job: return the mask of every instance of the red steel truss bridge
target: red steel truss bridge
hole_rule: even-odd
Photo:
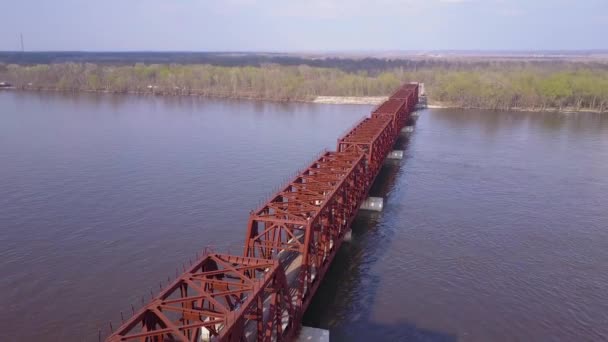
[[[243,255],[233,255],[208,252],[203,255],[156,296],[146,303],[107,338],[107,342],[128,341],[293,341],[298,334],[303,316],[340,246],[351,229],[351,224],[368,195],[369,190],[418,101],[418,84],[403,84],[388,99],[373,110],[370,117],[364,118],[338,140],[336,151],[325,152],[259,208],[251,213],[246,231]]]

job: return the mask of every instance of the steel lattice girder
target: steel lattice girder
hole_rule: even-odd
[[[389,98],[392,99],[399,99],[406,100],[407,111],[410,112],[413,110],[418,100],[418,91],[419,87],[418,84],[405,84],[392,94]]]
[[[400,99],[388,99],[377,107],[372,113],[372,117],[380,117],[385,116],[389,117],[393,119],[393,127],[396,132],[405,124],[409,115],[409,112],[406,105],[406,100]]]
[[[367,194],[371,183],[368,177],[369,172],[362,156],[360,160],[344,179],[342,185],[336,189],[330,200],[316,220],[311,223],[312,229],[307,230],[308,250],[304,257],[306,269],[303,274],[305,282],[302,292],[304,294],[303,299],[302,310],[306,310],[337,251],[344,240],[344,236],[351,228],[351,224],[355,217],[361,202]]]
[[[255,337],[257,341],[286,340],[294,331],[294,313],[284,272],[278,261],[219,254],[206,254],[148,304],[136,313],[115,332],[107,338],[108,342],[137,340],[142,341],[199,341],[202,336],[215,337],[217,341],[241,341],[250,336]]]
[[[405,84],[401,87],[404,89],[407,89],[413,91],[414,98],[417,100],[419,95],[419,84],[417,83],[407,83],[409,84]]]
[[[304,296],[309,291],[316,276],[325,273],[327,262],[340,244],[369,185],[364,157],[362,153],[340,152],[327,152],[300,174],[282,190],[273,196],[271,200],[250,216],[245,249],[245,255],[250,257],[271,258],[281,258],[280,253],[285,252],[296,253],[297,257],[301,257],[301,266],[298,271],[298,281],[295,301],[298,305],[299,313],[303,313],[302,305]]]
[[[250,221],[246,244],[246,255],[255,255],[266,258],[286,249],[298,251],[302,253],[306,250],[301,241],[306,228],[317,219],[323,208],[327,206],[336,190],[341,185],[348,174],[353,172],[357,165],[363,164],[363,155],[356,153],[347,153],[327,152],[300,174],[282,190],[273,196],[271,200],[250,216]],[[257,248],[260,250],[252,254],[251,248]]]
[[[369,179],[373,180],[377,172],[381,166],[387,154],[392,147],[396,136],[391,118],[386,116],[382,116],[371,118],[365,118],[349,132],[338,141],[337,149],[341,152],[354,152],[363,153],[366,155],[369,172],[368,173]]]

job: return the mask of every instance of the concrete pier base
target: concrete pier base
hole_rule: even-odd
[[[408,126],[404,127],[401,131],[401,133],[410,133],[414,131],[414,126]]]
[[[360,207],[361,210],[379,211],[377,212],[379,212],[383,210],[383,198],[379,197],[370,197],[363,201]]]
[[[330,337],[329,330],[319,329],[321,328],[315,328],[303,326],[297,338],[296,337],[296,342],[330,342]]]
[[[403,159],[404,153],[404,151],[402,150],[394,150],[390,152],[389,152],[387,156],[387,159],[399,160]]]

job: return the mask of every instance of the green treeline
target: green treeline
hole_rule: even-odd
[[[144,93],[238,97],[286,101],[293,100],[307,101],[319,96],[385,96],[403,82],[410,81],[424,82],[430,102],[466,108],[508,109],[521,108],[542,110],[569,109],[605,111],[608,107],[608,68],[604,65],[578,63],[556,64],[512,63],[504,62],[485,66],[460,64],[456,66],[432,66],[410,70],[403,68],[395,68],[377,71],[362,71],[349,72],[333,68],[321,68],[304,65],[290,66],[271,64],[259,66],[227,67],[207,65],[148,65],[140,64],[125,66],[67,63],[26,66],[10,64],[6,65],[0,64],[0,80],[25,89],[47,89],[69,91],[97,91],[123,93]]]

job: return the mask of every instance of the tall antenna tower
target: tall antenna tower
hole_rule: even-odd
[[[23,35],[24,34],[20,33],[21,50],[23,53],[24,51],[24,42]]]

